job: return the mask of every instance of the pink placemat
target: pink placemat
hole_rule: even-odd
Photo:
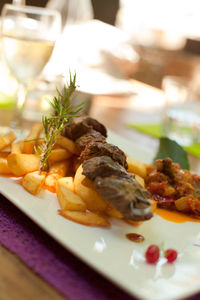
[[[18,256],[25,264],[57,290],[69,300],[80,300],[84,299],[89,300],[131,300],[136,299],[130,296],[86,265],[69,252],[50,237],[11,203],[0,194],[0,243]],[[187,300],[200,300],[200,294],[191,297]]]

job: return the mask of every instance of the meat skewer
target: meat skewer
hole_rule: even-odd
[[[76,118],[73,123],[68,126],[64,133],[67,137],[74,140],[80,152],[80,160],[83,164],[83,174],[93,182],[94,187],[100,195],[114,205],[122,214],[126,218],[137,221],[150,219],[152,217],[151,204],[147,199],[148,193],[136,180],[134,176],[126,171],[128,166],[124,152],[116,146],[106,142],[107,132],[105,127],[97,121],[87,116],[87,117]]]

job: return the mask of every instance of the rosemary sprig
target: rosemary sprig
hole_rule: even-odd
[[[66,127],[71,123],[72,118],[77,116],[83,107],[83,103],[80,104],[72,108],[71,98],[76,88],[76,74],[72,77],[70,72],[70,82],[67,88],[65,85],[62,95],[57,89],[57,96],[54,97],[52,101],[48,101],[53,109],[53,114],[48,117],[43,115],[42,121],[44,129],[44,143],[38,147],[36,151],[40,157],[40,164],[39,173],[48,170],[48,159],[55,144],[57,140],[59,135],[63,130]]]

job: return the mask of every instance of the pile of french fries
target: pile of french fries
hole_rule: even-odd
[[[25,190],[34,195],[37,195],[41,189],[46,189],[52,192],[56,193],[60,207],[59,214],[68,219],[81,224],[91,226],[110,227],[109,217],[123,219],[121,213],[110,203],[99,195],[97,191],[93,188],[93,183],[82,174],[82,167],[78,159],[79,153],[74,142],[66,137],[60,135],[49,157],[49,172],[38,172],[40,164],[39,159],[35,152],[35,148],[38,144],[43,142],[42,136],[43,127],[41,122],[33,125],[27,137],[23,140],[18,141],[15,133],[11,131],[7,134],[0,137],[0,174],[22,178],[21,183]],[[144,179],[146,175],[146,165],[133,158],[127,156],[128,167],[128,171],[136,175],[136,179],[140,184],[144,186]],[[124,220],[133,225],[137,225],[140,223],[129,220]],[[154,210],[156,206],[156,202],[152,200]]]

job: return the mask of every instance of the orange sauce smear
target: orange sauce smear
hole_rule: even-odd
[[[56,193],[56,187],[53,187],[45,185],[44,184],[43,189],[45,189],[53,193]]]
[[[179,212],[166,210],[167,209],[157,208],[156,207],[155,213],[164,219],[168,221],[170,221],[176,223],[193,222],[199,222],[200,224],[200,219],[197,219],[185,214]]]

